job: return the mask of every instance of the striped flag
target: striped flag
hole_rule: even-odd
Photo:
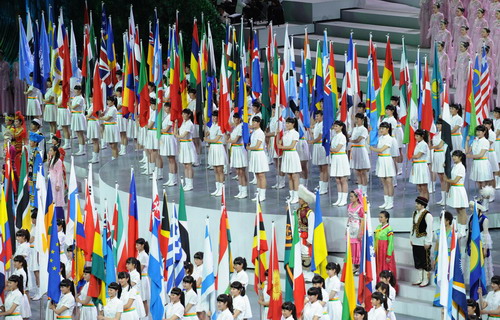
[[[463,273],[463,267],[461,263],[461,253],[460,246],[455,233],[455,238],[452,238],[452,242],[451,246],[452,250],[451,258],[452,264],[450,265],[450,278],[452,283],[451,294],[451,304],[447,305],[452,307],[451,315],[451,319],[456,320],[460,318],[454,316],[460,314],[462,318],[460,319],[464,319],[467,312],[467,302],[466,291]],[[453,265],[453,270],[451,267]]]
[[[257,30],[255,30],[253,39],[254,45],[252,52],[252,96],[254,100],[259,99],[262,93],[263,88],[262,87],[262,82],[260,66],[259,44],[258,39],[258,35]]]
[[[301,240],[298,227],[298,216],[294,214],[293,227],[293,235],[291,252],[291,256],[289,262],[289,267],[293,273],[293,296],[297,314],[301,314],[304,307],[304,297],[306,293],[305,286],[305,281],[303,272],[302,267]]]
[[[133,169],[131,169],[131,178],[129,191],[128,224],[128,239],[131,241],[127,241],[127,253],[129,257],[133,257],[137,256],[137,250],[135,246],[135,241],[139,236],[138,210],[137,199],[135,178],[135,174]]]
[[[439,232],[438,253],[436,261],[436,281],[435,281],[437,288],[436,293],[434,297],[434,305],[436,305],[444,308],[446,312],[448,306],[449,282],[449,266],[450,260],[448,244],[448,236],[445,224],[444,210],[441,214],[441,219]]]
[[[314,226],[312,246],[313,250],[312,251],[311,272],[312,271],[320,275],[325,279],[327,275],[326,270],[327,258],[328,254],[325,231],[323,222],[322,213],[320,202],[320,195],[318,190],[316,193],[316,203],[313,220],[309,222]]]
[[[435,62],[433,67],[432,78],[431,83],[432,107],[434,114],[434,119],[438,119],[441,115],[442,100],[441,96],[443,92],[443,80],[440,69],[439,62],[438,52],[437,47],[437,43],[434,46],[434,54],[433,52]],[[444,69],[443,72],[447,72]]]
[[[285,279],[285,302],[293,302],[294,294],[293,284],[294,278],[293,270],[290,265],[290,263],[294,257],[292,249],[293,241],[293,227],[294,227],[292,223],[293,219],[292,212],[290,209],[290,203],[287,203],[288,207],[287,212],[287,218],[285,228],[285,252],[284,257]]]
[[[162,213],[161,226],[159,234],[159,238],[160,248],[162,256],[166,261],[167,258],[168,250],[170,235],[170,227],[168,207],[167,194],[163,189],[163,202]],[[164,277],[166,279],[167,275],[167,269],[165,268]]]
[[[354,320],[353,316],[353,312],[356,306],[356,297],[354,281],[353,269],[351,248],[350,241],[349,231],[347,229],[346,236],[347,234],[346,245],[346,256],[344,262],[344,266],[342,270],[342,277],[344,284],[344,292],[342,312],[342,320]]]
[[[13,253],[15,252],[15,248],[13,247],[12,240],[15,235],[12,234],[10,225],[14,223],[14,221],[9,221],[7,209],[7,202],[3,186],[3,184],[0,188],[0,229],[3,236],[3,241],[2,246],[5,251],[6,260],[5,265],[6,270],[9,270],[11,265],[10,261],[13,257]]]
[[[17,196],[16,219],[16,227],[19,229],[23,229],[30,230],[31,226],[30,206],[29,195],[29,180],[27,172],[27,150],[26,147],[22,147],[21,168],[19,178],[18,192]],[[8,155],[9,151],[5,154]]]
[[[434,122],[433,109],[431,94],[431,85],[429,75],[429,71],[427,57],[424,58],[425,63],[424,78],[424,88],[422,92],[422,109],[421,128],[427,131],[431,134],[436,133],[436,127]]]
[[[386,50],[385,55],[385,62],[382,79],[381,90],[381,97],[380,95],[381,103],[381,116],[385,116],[385,107],[390,104],[390,100],[392,95],[392,89],[395,84],[394,69],[393,64],[392,53],[389,36],[387,36]]]
[[[223,191],[221,206],[221,214],[219,230],[219,252],[217,273],[216,282],[216,286],[217,294],[229,294],[230,290],[230,275],[233,271],[232,257],[230,244],[231,242],[230,227],[225,202],[225,192]]]
[[[205,233],[203,262],[202,277],[201,292],[200,301],[208,301],[209,306],[209,310],[215,313],[216,308],[215,297],[216,299],[215,284],[214,267],[213,258],[213,254],[210,235],[209,230],[209,220],[207,217],[206,222]]]
[[[66,228],[66,236],[65,245],[69,246],[74,244],[75,236],[75,226],[77,211],[77,207],[79,207],[78,193],[78,189],[76,179],[76,175],[74,165],[74,159],[71,155],[71,162],[69,182],[68,191],[68,214]]]
[[[449,88],[446,82],[443,85],[443,105],[441,117],[443,122],[442,123],[441,138],[448,147],[446,148],[445,153],[445,161],[444,165],[445,171],[446,176],[451,179],[452,162],[451,159],[452,144],[451,123],[452,122],[449,107]]]
[[[372,54],[368,58],[368,67],[367,84],[366,103],[368,110],[369,117],[371,129],[370,134],[370,145],[375,147],[378,143],[378,129],[379,115],[376,102],[376,93],[374,83],[374,67],[372,58]]]
[[[113,248],[116,267],[118,272],[126,272],[126,260],[128,256],[127,251],[127,238],[126,234],[123,230],[127,230],[127,216],[124,217],[118,192],[118,183],[115,186],[116,193],[115,194],[115,200],[113,218],[113,229],[112,233],[114,245]]]
[[[371,295],[375,290],[376,282],[377,280],[374,238],[371,222],[370,205],[367,201],[365,195],[363,198],[364,203],[365,219],[361,250],[361,255],[359,272],[358,293],[358,304],[364,304],[366,309],[371,309]]]
[[[255,269],[254,273],[255,277],[254,284],[255,292],[258,294],[265,280],[265,272],[268,268],[267,264],[266,253],[269,250],[267,240],[264,224],[260,201],[256,201],[256,215],[254,229],[254,233],[252,253],[252,261],[254,265]]]
[[[487,284],[485,275],[483,249],[483,244],[481,240],[481,236],[478,213],[477,210],[477,201],[474,204],[474,211],[472,215],[471,230],[471,237],[470,246],[467,251],[467,252],[470,257],[470,298],[475,300],[479,299],[478,289],[481,287],[483,292],[486,292],[486,288]]]
[[[419,124],[418,117],[418,101],[419,97],[418,80],[418,67],[416,63],[414,70],[414,80],[412,84],[411,93],[411,100],[408,106],[407,118],[405,126],[404,138],[403,142],[408,145],[407,148],[407,158],[410,159],[412,158],[416,144],[414,133],[418,128]]]
[[[88,292],[88,296],[95,298],[96,301],[104,306],[106,305],[106,279],[105,264],[103,244],[103,240],[101,234],[101,229],[99,219],[97,219],[96,222],[93,245],[92,258],[91,277]]]
[[[35,249],[38,253],[39,264],[41,270],[46,270],[48,263],[49,246],[47,230],[47,226],[45,219],[47,212],[46,208],[52,207],[46,205],[46,199],[51,201],[52,197],[51,193],[49,198],[49,191],[51,192],[51,189],[47,190],[45,179],[42,168],[43,167],[39,167],[38,178],[36,182],[36,186],[39,191],[37,195],[39,198],[38,200],[39,206],[42,210],[43,214],[38,214],[36,221],[36,231],[37,237],[35,237],[34,243]],[[38,293],[40,295],[47,293],[48,279],[48,272],[41,272],[39,281],[40,285]],[[2,256],[6,255],[6,249],[5,242],[2,242]],[[50,180],[47,181],[50,187]],[[3,263],[6,264],[6,257]]]
[[[382,104],[380,91],[380,87],[381,87],[379,74],[378,69],[377,57],[376,48],[372,40],[372,36],[370,33],[369,48],[369,55],[371,55],[372,61],[372,78],[374,88],[375,96],[376,99],[373,101],[376,101],[377,109],[379,116],[382,111]]]
[[[195,17],[193,21],[192,43],[190,61],[190,87],[195,89],[199,80],[198,78],[199,74],[198,55],[199,57],[199,40],[197,23],[197,19]]]
[[[468,78],[466,92],[465,115],[464,119],[464,123],[466,127],[464,131],[466,134],[463,135],[463,139],[464,145],[467,137],[467,136],[471,137],[470,144],[475,136],[475,129],[477,125],[476,110],[476,100],[474,94],[474,86],[473,82],[476,77],[475,71],[472,66],[472,62],[469,63]]]
[[[477,113],[478,123],[482,123],[484,119],[488,117],[489,105],[492,89],[490,77],[490,71],[485,47],[483,45],[482,52],[481,65],[480,88],[480,104],[478,110],[477,108]]]
[[[282,295],[280,274],[277,247],[275,224],[273,221],[272,226],[272,240],[270,254],[270,262],[267,282],[268,284],[267,293],[270,297],[269,305],[268,310],[267,319],[272,320],[280,320],[282,316],[281,308],[282,304]]]
[[[406,55],[406,51],[404,42],[404,38],[402,38],[402,48],[400,70],[400,75],[399,79],[400,81],[399,85],[400,105],[399,117],[402,123],[406,125],[407,113],[407,109],[409,105],[409,102],[411,98],[409,94],[411,90],[411,85],[409,68],[408,61]]]
[[[103,248],[103,257],[106,264],[106,268],[105,279],[106,287],[112,282],[116,282],[116,270],[114,257],[112,240],[110,224],[108,219],[107,202],[106,200],[105,203],[104,215],[103,226],[102,238]]]
[[[178,217],[179,231],[179,235],[182,246],[182,250],[185,252],[186,257],[186,261],[190,261],[190,250],[189,235],[186,208],[184,194],[184,190],[182,184],[180,184],[179,206]]]

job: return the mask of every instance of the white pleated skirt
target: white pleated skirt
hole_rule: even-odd
[[[427,161],[423,162],[413,162],[411,173],[409,178],[409,182],[413,184],[427,184],[429,181],[430,176],[429,171],[429,167]]]
[[[69,126],[70,124],[71,115],[69,109],[65,108],[58,107],[57,112],[57,121],[56,121],[58,126]]]
[[[96,320],[97,318],[97,309],[96,307],[92,305],[93,306],[81,306],[80,313],[80,320]]]
[[[481,182],[493,180],[492,168],[488,159],[486,155],[485,157],[484,157],[480,159],[473,159],[472,166],[470,174],[470,178],[472,181]]]
[[[132,309],[134,310],[125,311],[121,313],[120,320],[137,320],[141,318],[139,316],[136,309]]]
[[[20,305],[21,312],[21,316],[23,319],[28,318],[30,318],[32,315],[31,308],[29,302],[28,296],[25,294],[24,293],[21,299],[21,307]],[[13,317],[5,317],[5,318],[10,320]]]
[[[209,148],[208,155],[208,164],[211,166],[222,166],[227,164],[228,158],[227,160],[227,155],[224,144],[220,143],[211,143]]]
[[[353,169],[359,170],[366,169],[370,169],[371,167],[370,161],[367,149],[364,145],[352,145],[351,148],[351,154],[350,167]]]
[[[39,271],[40,269],[38,261],[38,253],[34,247],[30,247],[30,252],[28,262],[28,270],[31,271]]]
[[[177,140],[174,136],[173,134],[163,133],[162,134],[160,141],[160,155],[163,156],[177,156],[179,148],[178,149],[178,144]]]
[[[280,158],[277,153],[275,149],[275,137],[273,136],[271,137],[270,138],[269,143],[267,146],[267,150],[269,154],[269,157],[273,159]]]
[[[45,106],[43,116],[43,120],[46,122],[56,122],[57,118],[57,107],[53,104],[45,104]]]
[[[201,137],[199,135],[199,126],[198,124],[194,124],[194,129],[193,133],[192,138],[197,138]]]
[[[457,135],[452,134],[452,141],[453,151],[456,150],[462,150],[463,152],[462,142],[463,144],[463,139],[461,134],[457,134]]]
[[[248,155],[247,151],[243,145],[234,145],[234,143],[231,147],[230,152],[230,166],[233,168],[244,168],[248,166]]]
[[[267,159],[266,153],[262,150],[252,150],[250,151],[249,162],[249,172],[255,173],[259,173],[268,172],[269,170],[269,165]],[[299,164],[299,169],[300,167],[300,160],[298,160],[298,154],[297,156],[297,161]]]
[[[307,142],[307,140],[301,139],[300,139],[296,145],[296,147],[299,157],[300,161],[309,161],[311,157],[309,146],[309,145]]]
[[[497,155],[494,149],[489,149],[489,150],[487,153],[489,162],[493,172],[495,172],[499,171],[499,167]]]
[[[342,304],[340,300],[335,300],[337,301],[331,301],[327,302],[327,306],[328,314],[330,319],[341,319],[342,317]]]
[[[302,171],[299,154],[298,154],[297,150],[283,150],[281,169],[283,173],[298,173]]]
[[[494,143],[494,145],[493,143],[494,149],[497,157],[498,158],[496,159],[500,161],[500,139],[497,139]]]
[[[150,299],[151,294],[150,293],[151,289],[150,288],[150,278],[147,276],[149,275],[142,274],[141,281],[141,295],[142,301],[149,301]]]
[[[338,152],[340,153],[335,153],[331,154],[330,176],[333,177],[342,177],[349,176],[350,174],[350,170],[349,161],[346,153],[344,152]]]
[[[446,203],[449,206],[453,208],[466,208],[469,206],[469,202],[467,193],[465,188],[463,184],[459,185],[451,185],[449,189],[448,196]]]
[[[179,149],[179,163],[187,164],[192,163],[190,164],[197,162],[197,157],[196,150],[194,144],[191,140],[180,140]]]
[[[146,141],[144,145],[146,149],[153,150],[158,150],[159,148],[159,140],[157,136],[157,129],[155,128],[153,129],[148,129],[147,132]]]
[[[28,98],[27,103],[27,108],[26,115],[29,116],[38,116],[42,115],[41,106],[39,101],[37,100],[39,99],[32,99]]]
[[[82,112],[72,112],[71,121],[71,130],[74,132],[81,131],[85,131],[88,129],[86,128],[87,122],[85,116]]]
[[[437,173],[444,173],[445,157],[445,151],[440,149],[439,151],[435,150],[432,152],[433,156],[433,161],[431,167],[432,172]]]
[[[136,139],[137,137],[137,125],[135,121],[131,117],[126,121],[128,121],[127,130],[127,137],[131,139]]]
[[[396,128],[395,128],[393,132],[394,132],[394,138],[396,139],[397,145],[398,148],[402,148],[403,146],[404,131],[403,130],[401,126],[401,125],[398,124]]]
[[[103,142],[106,143],[117,143],[121,140],[120,139],[118,128],[118,126],[115,122],[115,124],[104,124],[104,133]]]
[[[313,144],[312,153],[312,164],[320,166],[321,165],[328,165],[330,161],[330,157],[326,155],[326,151],[321,142],[318,142]]]
[[[117,113],[117,120],[118,128],[120,133],[123,132],[127,132],[127,119],[123,117],[124,116],[120,113]]]
[[[388,155],[378,156],[377,160],[376,169],[376,175],[381,178],[392,177],[396,176],[396,171],[395,169],[394,162],[390,154]]]
[[[87,138],[90,139],[100,139],[101,137],[100,123],[99,122],[97,119],[88,119],[87,126]]]
[[[147,130],[149,130],[145,127],[138,127],[137,136],[138,143],[144,146],[146,145],[147,137]]]

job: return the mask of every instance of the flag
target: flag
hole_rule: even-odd
[[[244,60],[244,56],[240,57],[240,61],[241,59],[239,74],[238,97],[238,111],[243,122],[242,132],[243,142],[246,144],[250,142],[249,123],[248,105],[247,96],[246,86],[245,81]]]
[[[210,236],[209,231],[209,220],[207,217],[206,222],[205,233],[203,262],[202,279],[200,301],[208,301],[209,305],[209,310],[213,312],[216,310],[215,300],[216,296],[215,287],[215,279],[214,272],[213,255]]]
[[[72,78],[76,78],[77,82],[81,82],[82,74],[80,68],[78,67],[78,63],[77,48],[75,36],[74,33],[73,24],[71,21],[70,26],[71,26],[70,33],[71,31],[70,40],[70,61],[72,72]]]
[[[113,222],[113,227],[114,251],[116,267],[118,272],[126,272],[126,260],[128,256],[127,251],[127,237],[124,230],[127,230],[127,216],[123,215],[120,198],[118,192],[118,186],[116,183],[116,198],[114,207]]]
[[[479,107],[477,110],[477,118],[478,123],[482,123],[484,119],[488,117],[489,106],[490,98],[492,93],[492,89],[490,77],[490,71],[485,47],[483,45],[482,50],[481,66],[480,85],[480,100]]]
[[[148,46],[147,59],[147,63],[149,67],[149,74],[148,78],[153,80],[153,74],[154,54],[154,38],[155,36],[153,32],[151,21],[149,21],[149,29]],[[155,22],[154,20],[155,24],[156,26],[156,20]]]
[[[326,85],[323,80],[323,67],[322,54],[321,50],[320,41],[317,41],[317,47],[316,51],[317,53],[315,69],[314,83],[313,84],[314,88],[312,97],[311,106],[311,110],[319,110],[319,102],[324,98],[324,92]]]
[[[19,48],[18,52],[19,62],[19,79],[26,81],[29,85],[31,82],[29,78],[29,75],[33,70],[34,65],[33,58],[30,47],[28,43],[25,30],[22,21],[21,17],[19,17]]]
[[[6,271],[10,269],[10,262],[13,257],[13,252],[14,254],[15,250],[12,239],[13,240],[15,236],[11,231],[11,225],[15,222],[9,220],[8,212],[7,207],[7,201],[3,187],[4,186],[0,186],[0,191],[1,195],[0,200],[0,229],[3,236],[3,241],[2,246],[5,251],[6,260],[5,267]]]
[[[232,258],[230,245],[231,241],[230,229],[225,202],[225,192],[223,191],[222,199],[221,204],[221,214],[219,230],[219,252],[217,273],[216,282],[216,286],[217,294],[229,294],[230,290],[230,275],[233,271]]]
[[[284,58],[284,79],[287,104],[286,106],[289,107],[293,105],[296,106],[297,104],[297,81],[295,64],[295,60],[293,42],[293,36],[290,42],[288,35],[288,25],[286,25],[284,43],[285,47]]]
[[[32,85],[40,90],[43,96],[45,93],[45,82],[42,76],[40,61],[42,52],[41,53],[40,40],[40,34],[38,30],[38,20],[35,24],[36,26],[34,34],[34,43],[33,47],[34,51],[33,58],[33,80]]]
[[[127,253],[129,257],[137,257],[137,250],[135,246],[135,241],[139,236],[139,223],[137,198],[136,189],[135,176],[134,171],[135,170],[131,169],[131,178],[129,192],[129,200],[128,231],[128,237],[127,246]]]
[[[403,143],[408,144],[407,149],[407,158],[410,159],[413,157],[414,150],[416,145],[416,141],[414,136],[414,132],[418,129],[419,123],[418,118],[419,90],[418,86],[419,82],[418,77],[418,67],[419,66],[415,65],[414,72],[414,79],[412,84],[411,95],[411,100],[408,107],[407,118],[405,127]]]
[[[72,77],[72,73],[71,58],[70,54],[68,37],[66,27],[64,26],[64,22],[61,7],[60,11],[59,22],[59,26],[57,34],[57,40],[58,54],[61,59],[59,60],[61,64],[62,68],[62,99],[61,106],[68,107],[70,100],[70,78]]]
[[[329,49],[330,50],[329,55],[328,64],[326,67],[326,71],[324,85],[323,98],[324,96],[323,105],[323,121],[322,144],[325,149],[326,154],[330,154],[331,135],[330,132],[332,126],[336,118],[336,112],[338,105],[338,96],[336,76],[334,57],[333,42],[330,42]],[[324,82],[317,78],[316,81]]]
[[[88,296],[95,298],[95,301],[105,306],[106,304],[106,284],[105,263],[103,245],[103,240],[101,236],[101,232],[100,228],[99,219],[97,219],[96,222],[93,246],[92,258],[91,277],[88,292]]]
[[[353,315],[354,310],[356,306],[356,295],[355,291],[353,270],[351,249],[349,232],[347,229],[346,236],[347,234],[346,247],[346,256],[344,262],[343,272],[344,286],[344,292],[342,312],[342,320],[354,320]]]
[[[475,300],[479,300],[478,290],[480,286],[485,293],[487,284],[486,282],[485,275],[483,249],[483,244],[481,240],[481,236],[478,213],[477,210],[477,202],[475,202],[474,207],[474,211],[472,215],[471,230],[470,246],[468,249],[468,253],[470,257],[470,298]]]
[[[410,75],[409,70],[408,61],[406,57],[406,51],[404,41],[404,37],[402,41],[401,65],[400,66],[400,81],[399,86],[400,104],[399,117],[401,122],[406,125],[407,109],[409,105],[409,97],[408,95],[410,87]]]
[[[443,101],[442,116],[441,114],[442,121],[441,138],[447,146],[445,153],[445,158],[444,167],[446,176],[451,179],[452,162],[451,159],[452,144],[451,123],[452,123],[451,116],[449,108],[449,88],[447,83],[442,84],[444,88],[443,97],[444,95]]]
[[[47,269],[48,275],[48,288],[47,295],[53,303],[58,303],[61,295],[60,287],[59,286],[61,277],[60,272],[60,254],[61,248],[58,237],[57,224],[57,217],[54,213],[53,217],[52,215],[50,241]]]
[[[96,63],[94,68],[93,83],[92,109],[93,115],[97,117],[99,111],[104,111],[105,102],[106,98],[105,90],[102,89],[107,85],[100,79],[99,65]]]
[[[184,265],[187,260],[186,253],[184,250],[182,242],[182,237],[180,233],[180,219],[177,214],[177,210],[174,209],[174,220],[173,218],[174,226],[172,229],[174,230],[174,273],[175,278],[174,279],[174,283],[175,287],[180,286],[185,275]]]
[[[290,266],[290,261],[294,258],[292,250],[293,235],[292,214],[290,209],[290,205],[291,204],[287,203],[288,208],[287,211],[287,218],[285,228],[285,252],[284,257],[285,279],[285,302],[293,302],[294,293],[293,290],[293,281],[294,279],[293,270]]]
[[[370,33],[369,48],[369,55],[371,55],[372,61],[372,78],[374,89],[377,107],[377,111],[380,115],[382,111],[382,104],[380,90],[380,79],[378,71],[378,67],[376,49],[375,45],[374,45],[372,40],[372,36]]]
[[[36,224],[36,235],[34,242],[35,249],[38,253],[39,265],[41,270],[45,270],[48,266],[49,245],[45,218],[47,212],[46,208],[53,208],[53,205],[48,201],[51,201],[52,195],[48,192],[43,173],[42,167],[40,167],[37,177],[36,186],[40,191],[36,194],[39,198],[38,202],[41,209],[40,214],[37,215]],[[39,275],[40,279],[39,280],[40,286],[38,292],[41,296],[47,292],[48,280],[48,272],[41,272]],[[6,247],[2,245],[2,255],[4,255],[6,251]],[[50,179],[48,182],[50,187]]]
[[[439,63],[439,60],[437,46],[435,43],[434,48],[434,60],[435,62],[433,67],[432,78],[431,88],[432,100],[432,107],[434,114],[434,119],[438,119],[441,115],[441,111],[442,103],[441,95],[443,92],[443,79],[441,75]],[[443,72],[447,72],[444,69]]]
[[[77,213],[77,207],[79,207],[78,192],[76,176],[74,165],[74,159],[71,155],[71,164],[69,181],[68,192],[68,214],[66,226],[66,232],[65,245],[69,246],[74,244],[75,236],[75,225]]]
[[[147,84],[148,82],[147,76],[146,59],[146,55],[143,54],[140,65],[139,86],[138,91],[140,96],[139,109],[139,122],[141,127],[147,126],[149,119],[150,105],[150,101]],[[135,247],[135,242],[134,245]]]
[[[219,111],[219,125],[222,133],[226,133],[231,131],[230,121],[231,109],[232,103],[230,99],[229,85],[226,61],[226,55],[222,53],[222,57],[220,73],[220,79],[219,90],[220,94]]]
[[[314,226],[312,246],[312,253],[311,270],[320,275],[325,279],[327,275],[326,270],[327,258],[328,254],[325,231],[323,222],[322,213],[320,202],[320,195],[318,190],[316,193],[316,204],[314,212],[314,221],[313,226]]]
[[[84,247],[82,247],[85,253],[86,261],[91,261],[92,257],[92,252],[93,248],[92,245],[94,242],[95,229],[94,208],[94,204],[92,200],[93,199],[91,182],[88,180],[86,180],[86,191],[85,214],[85,223],[84,227],[85,237]],[[89,180],[92,177],[89,175]]]
[[[293,227],[293,237],[292,244],[291,255],[289,263],[289,267],[293,270],[293,293],[294,303],[296,307],[297,314],[301,314],[304,306],[304,296],[306,295],[304,273],[303,275],[302,265],[301,242],[301,238],[299,233],[298,222],[298,216],[294,214]]]
[[[110,224],[108,219],[107,206],[107,201],[105,201],[104,217],[103,226],[102,240],[103,246],[103,255],[106,266],[105,281],[106,287],[111,283],[116,281],[116,270],[113,249],[112,238]]]
[[[178,221],[179,227],[179,235],[182,246],[182,249],[185,253],[186,257],[186,261],[190,261],[190,256],[191,258],[190,252],[189,233],[188,228],[187,215],[185,202],[184,195],[184,190],[182,184],[180,185],[179,204],[179,209],[178,213],[179,213]]]
[[[467,302],[466,291],[463,273],[463,267],[461,263],[461,252],[459,244],[455,236],[455,241],[451,244],[455,243],[456,245],[454,259],[452,260],[453,264],[453,271],[450,267],[450,277],[452,283],[451,296],[452,302],[451,304],[452,308],[452,312],[451,312],[453,320],[457,320],[460,318],[453,316],[460,314],[463,320],[467,312]]]
[[[40,60],[42,76],[45,81],[49,79],[50,73],[50,50],[49,41],[46,29],[45,19],[43,13],[42,16],[42,20],[40,30],[40,45],[41,55]]]
[[[434,304],[444,308],[446,313],[447,307],[449,288],[449,266],[450,260],[448,244],[448,238],[447,231],[445,225],[444,211],[442,211],[441,216],[440,228],[439,232],[438,253],[436,261],[437,264],[436,269],[436,281],[435,281],[437,288],[436,293],[434,297]]]
[[[465,114],[464,123],[466,127],[464,132],[467,133],[463,135],[464,143],[465,143],[467,136],[471,137],[470,144],[475,136],[475,129],[478,124],[476,116],[476,101],[474,93],[474,79],[477,77],[476,70],[474,70],[471,63],[469,63],[468,79],[467,84],[466,93]]]
[[[370,146],[377,146],[378,142],[378,131],[379,115],[376,100],[377,100],[376,95],[374,80],[374,68],[373,61],[371,53],[368,58],[368,67],[367,84],[366,103],[368,110],[369,117],[371,129],[370,134]]]
[[[263,90],[262,85],[262,81],[260,67],[260,61],[258,35],[257,30],[254,31],[253,41],[254,45],[252,53],[252,95],[254,100],[259,99],[261,95]]]
[[[3,248],[0,244],[0,296],[3,300],[5,297],[5,285],[6,281],[5,266],[6,257],[3,250]],[[0,236],[0,243],[3,243],[3,238],[1,233]]]
[[[153,320],[162,320],[164,313],[164,308],[161,297],[163,293],[163,285],[162,258],[159,241],[160,225],[160,202],[157,187],[157,182],[156,171],[153,174],[152,212],[153,225],[150,242],[150,248],[148,272],[151,285],[151,290],[150,313]]]
[[[266,253],[269,249],[268,246],[266,233],[265,231],[263,217],[260,202],[256,200],[256,214],[254,228],[254,233],[252,253],[252,261],[254,265],[255,269],[254,274],[254,281],[255,285],[254,288],[257,295],[265,280],[265,272],[267,269],[267,264]]]
[[[371,294],[377,290],[375,289],[377,278],[374,239],[371,222],[370,205],[367,201],[365,195],[363,198],[364,203],[363,203],[365,214],[365,221],[361,249],[361,255],[359,271],[358,294],[357,302],[360,304],[364,303],[367,310],[371,308]]]
[[[280,273],[279,268],[278,251],[276,237],[276,232],[274,223],[273,221],[272,228],[272,241],[270,253],[270,262],[268,276],[268,284],[267,293],[270,297],[268,310],[267,319],[274,320],[280,320],[282,315],[281,309],[282,303],[282,295]]]
[[[198,78],[199,72],[198,58],[199,54],[199,40],[198,33],[197,20],[198,19],[194,18],[193,22],[192,43],[190,61],[190,87],[195,89],[199,80]]]
[[[390,104],[390,100],[392,95],[392,89],[395,84],[394,71],[392,53],[389,36],[387,36],[386,50],[385,55],[385,61],[382,79],[381,90],[381,116],[385,116],[385,107]]]
[[[160,229],[158,239],[159,237],[159,243],[162,257],[166,260],[168,252],[169,241],[170,237],[170,227],[168,207],[167,194],[164,190],[163,192],[163,199],[162,216]],[[166,277],[166,271],[165,274]]]
[[[16,219],[16,227],[19,229],[23,229],[30,230],[31,226],[31,222],[29,194],[29,180],[27,172],[27,150],[26,147],[22,147],[21,168],[19,178],[18,192],[17,196]],[[6,155],[10,154],[7,151]],[[36,170],[36,168],[33,169]]]
[[[421,128],[427,131],[431,134],[436,133],[436,129],[434,121],[432,100],[431,99],[431,86],[429,78],[429,71],[427,57],[424,58],[425,63],[424,78],[424,87],[422,91],[422,105]]]
[[[309,79],[306,72],[306,68],[302,68],[300,80],[299,96],[300,102],[300,107],[301,115],[303,119],[304,127],[306,128],[310,128],[310,121],[309,102],[310,104],[309,98],[310,94],[309,93]],[[302,49],[301,54],[301,65],[305,65],[304,56],[304,52]],[[267,68],[267,62],[266,65]]]

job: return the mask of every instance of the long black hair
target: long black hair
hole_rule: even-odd
[[[394,287],[396,284],[395,277],[394,279],[394,274],[389,270],[382,270],[379,275],[379,278],[384,278],[389,279],[389,281],[390,285]]]
[[[58,146],[52,145],[50,148],[54,153],[53,157],[52,157],[50,162],[49,167],[53,168],[54,166],[60,158],[60,152]]]
[[[459,104],[452,104],[451,103],[450,108],[456,109],[454,110],[457,110],[457,114],[460,116],[462,116],[462,106]]]
[[[390,217],[390,213],[388,211],[384,210],[383,210],[378,214],[383,214],[386,219],[387,219],[387,223],[389,223]]]
[[[28,271],[27,262],[24,256],[20,255],[18,255],[14,257],[14,262],[18,262],[22,264],[22,267],[25,272],[26,276],[26,283],[28,283]]]
[[[119,272],[117,276],[118,279],[127,279],[128,288],[127,291],[131,291],[130,290],[132,287],[129,273],[125,272]]]
[[[177,295],[180,297],[180,302],[182,305],[183,307],[185,304],[185,298],[184,293],[180,288],[176,287],[171,290],[170,294]]]
[[[387,105],[385,109],[385,110],[389,110],[393,112],[393,115],[396,120],[400,120],[399,119],[397,111],[397,108],[395,106],[391,105]]]
[[[383,291],[387,299],[387,297],[389,294],[389,285],[383,282],[378,282],[376,285],[375,289],[377,290],[380,289]]]
[[[339,120],[337,120],[332,124],[335,125],[339,126],[341,127],[341,131],[344,136],[345,136],[346,140],[347,143],[348,141],[348,137],[345,123]]]
[[[487,118],[483,120],[483,125],[489,125],[491,126],[491,130],[494,131],[495,131],[494,123],[492,119],[491,118]]]
[[[474,313],[478,318],[479,319],[481,315],[479,306],[478,302],[473,299],[467,299],[467,306],[473,308],[474,312]]]
[[[11,275],[8,279],[8,281],[13,282],[15,282],[17,285],[18,290],[22,293],[24,293],[24,286],[23,281],[24,283],[23,276],[19,275]]]
[[[126,264],[133,264],[137,272],[139,273],[141,279],[142,276],[141,273],[141,264],[139,260],[133,257],[128,257],[126,261]]]
[[[247,263],[245,258],[241,257],[236,257],[233,262],[233,265],[239,264],[237,265],[243,265],[243,270],[247,271]]]
[[[367,320],[368,318],[368,314],[366,310],[362,307],[361,306],[357,306],[354,310],[353,314],[358,314],[363,316],[363,319]]]
[[[58,219],[57,222],[57,226],[62,226],[63,232],[66,233],[66,223],[64,219]]]
[[[489,133],[487,129],[484,125],[478,125],[475,130],[477,134],[477,131],[480,131],[484,132],[484,136],[487,140],[489,137]]]
[[[366,116],[364,115],[366,114],[360,113],[356,113],[355,118],[362,119],[363,121],[363,126],[368,129],[368,121]]]
[[[297,131],[298,131],[298,123],[297,119],[290,117],[289,116],[286,120],[287,123],[291,123],[293,124],[293,128]]]
[[[466,157],[464,152],[460,150],[454,150],[452,154],[452,156],[455,156],[460,157],[461,161],[465,168],[466,166]]]
[[[108,288],[118,291],[117,292],[116,298],[117,296],[118,300],[121,296],[121,287],[118,283],[114,282],[111,282],[108,286]]]
[[[74,285],[72,281],[68,279],[62,279],[59,286],[61,287],[65,287],[69,288],[74,298],[75,296],[75,289]]]
[[[194,292],[198,292],[195,290],[197,289],[196,286],[196,280],[190,275],[186,276],[185,276],[182,281],[185,283],[191,284],[192,289]]]
[[[383,121],[385,122],[380,123],[379,128],[387,128],[388,130],[389,137],[390,136],[392,136],[392,127],[390,123]]]
[[[388,306],[386,296],[381,293],[377,291],[372,294],[372,299],[373,299],[377,300],[381,302],[381,304],[386,311],[388,310]]]
[[[233,288],[239,290],[240,294],[242,297],[245,296],[246,293],[245,288],[239,281],[233,281],[235,282],[231,283],[231,288]]]
[[[220,294],[217,298],[217,302],[220,302],[225,303],[230,312],[233,314],[234,312],[232,301],[232,297],[230,295],[226,294]]]
[[[138,238],[135,242],[136,244],[143,245],[144,250],[148,255],[149,253],[149,243],[143,238]]]
[[[323,299],[322,292],[320,288],[314,287],[312,287],[308,289],[307,294],[309,296],[317,296],[318,301],[322,301]]]
[[[421,136],[422,137],[424,142],[428,143],[428,132],[426,130],[422,129],[417,129],[414,134],[415,135]]]
[[[339,264],[334,262],[328,262],[326,266],[326,270],[335,270],[337,276],[340,272],[341,268]]]
[[[297,319],[297,314],[295,305],[291,302],[286,302],[282,304],[282,310],[287,310],[291,312],[293,319]]]

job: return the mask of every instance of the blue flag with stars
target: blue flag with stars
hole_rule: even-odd
[[[50,237],[49,258],[47,270],[49,275],[48,280],[48,288],[47,295],[53,302],[58,303],[60,298],[61,293],[59,285],[61,277],[60,274],[60,246],[58,236],[57,222],[57,218],[55,213],[52,218]]]

